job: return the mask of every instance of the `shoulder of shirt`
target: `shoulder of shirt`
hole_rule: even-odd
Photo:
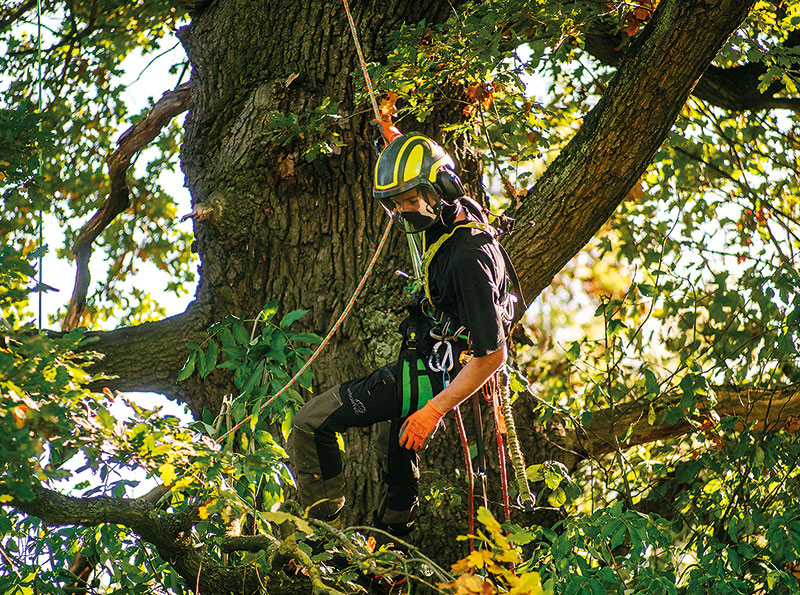
[[[457,265],[473,263],[478,260],[488,258],[491,250],[489,247],[494,244],[493,237],[487,232],[476,228],[468,227],[464,227],[457,230],[451,239],[455,240],[450,247],[449,251],[453,260]]]

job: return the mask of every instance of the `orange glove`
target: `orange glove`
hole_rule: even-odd
[[[400,445],[406,448],[415,450],[422,447],[431,433],[435,430],[445,413],[441,411],[429,400],[423,408],[410,415],[406,420],[400,430]]]

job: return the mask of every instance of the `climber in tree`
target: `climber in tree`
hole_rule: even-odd
[[[302,504],[311,507],[311,516],[332,522],[344,507],[344,478],[336,434],[352,427],[378,426],[377,445],[383,486],[372,523],[401,538],[411,532],[418,503],[419,460],[416,452],[434,431],[444,415],[479,389],[506,360],[506,341],[516,299],[511,290],[508,257],[496,240],[496,231],[486,222],[485,209],[467,197],[450,156],[430,138],[414,133],[394,138],[382,152],[376,165],[373,196],[421,242],[421,273],[414,290],[415,300],[409,316],[401,325],[403,341],[399,359],[362,378],[345,382],[311,399],[295,416],[288,445]]]

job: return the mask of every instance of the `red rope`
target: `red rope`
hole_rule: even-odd
[[[469,525],[469,542],[471,551],[475,550],[473,535],[475,534],[475,528],[474,524],[475,518],[474,493],[474,476],[468,441],[464,424],[460,409],[457,405],[455,409],[456,422],[460,437],[465,460],[466,471],[468,476],[469,496],[468,503]]]
[[[500,414],[495,376],[491,377],[491,388],[492,398],[491,402],[493,412],[498,454],[499,467],[505,520],[510,521],[510,505],[504,444],[502,431],[502,422]]]

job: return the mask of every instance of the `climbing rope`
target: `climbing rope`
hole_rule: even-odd
[[[341,314],[310,358],[292,378],[276,394],[271,397],[259,408],[257,414],[262,411],[294,384],[311,365],[325,347],[346,318],[371,273],[387,239],[394,220],[390,218],[385,228],[379,243],[358,285]],[[217,439],[217,442],[221,442],[229,435],[236,431],[252,418],[255,414],[251,413]]]
[[[510,393],[510,380],[508,368],[504,367],[498,374],[499,385],[499,401],[501,416],[506,428],[508,454],[511,461],[517,485],[519,502],[525,512],[533,512],[536,500],[530,489],[525,470],[525,464],[512,412]]]
[[[42,127],[42,119],[41,119],[43,108],[42,85],[42,64],[41,41],[42,36],[41,15],[42,9],[41,0],[37,0],[37,52],[38,86],[37,92],[38,98],[38,112],[39,118],[38,125],[38,129],[41,139]],[[44,244],[43,235],[43,218],[42,207],[40,207],[38,213],[38,246],[39,244],[38,265],[38,329],[42,330],[43,306],[43,259],[42,248]],[[41,181],[43,158],[40,146],[38,169],[38,176]]]
[[[347,0],[343,0],[344,7],[355,45],[361,68],[363,73],[370,98],[376,119],[381,121],[381,117],[371,80],[368,74],[366,63],[357,34],[355,25]]]
[[[390,217],[377,248],[353,294],[347,304],[342,313],[309,359],[293,377],[276,393],[260,406],[257,413],[261,412],[294,384],[316,359],[346,318],[371,273],[387,239],[394,220]],[[376,119],[381,120],[380,115],[372,84],[366,66],[366,62],[363,55],[353,19],[347,1],[343,0],[345,10],[355,44],[361,67],[364,76]],[[217,442],[221,442],[228,436],[235,432],[254,417],[252,413],[217,438]]]

